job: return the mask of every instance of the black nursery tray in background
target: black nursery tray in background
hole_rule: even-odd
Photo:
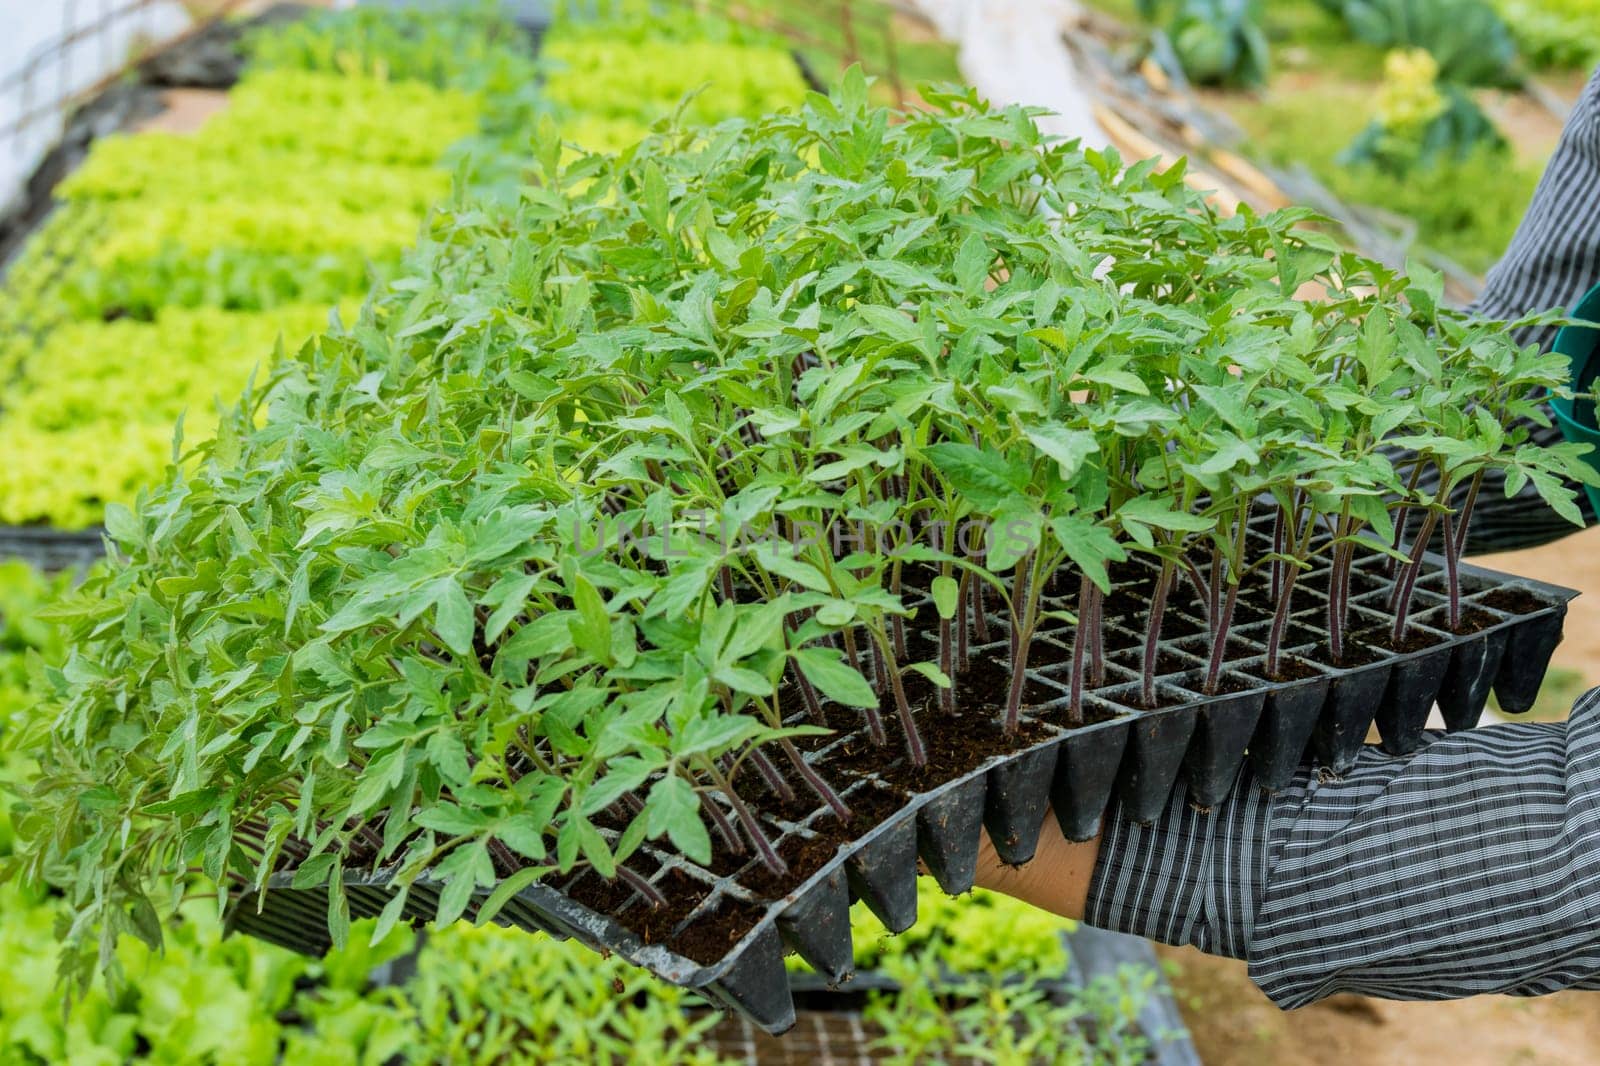
[[[105,555],[104,531],[97,528],[78,531],[34,526],[0,526],[0,560],[19,559],[42,570],[55,571],[89,566]]]
[[[774,899],[770,877],[755,859],[720,874],[648,844],[630,863],[675,905],[660,918],[632,890],[588,872],[522,889],[495,918],[502,923],[563,936],[615,953],[677,985],[694,988],[775,1033],[794,1025],[795,1009],[783,956],[793,950],[833,982],[848,980],[853,964],[848,910],[861,898],[892,932],[916,922],[916,870],[919,857],[946,892],[961,893],[973,884],[981,830],[986,827],[1002,860],[1020,864],[1033,856],[1047,809],[1067,838],[1090,839],[1114,794],[1130,818],[1150,821],[1164,811],[1181,779],[1191,803],[1208,808],[1228,793],[1246,757],[1263,787],[1284,787],[1307,754],[1337,772],[1351,767],[1373,722],[1390,752],[1416,749],[1436,700],[1451,730],[1474,726],[1492,689],[1507,712],[1530,708],[1560,635],[1571,590],[1466,566],[1461,571],[1462,607],[1472,632],[1445,631],[1440,560],[1434,559],[1417,595],[1407,650],[1394,652],[1369,643],[1363,664],[1341,668],[1317,664],[1326,600],[1318,588],[1327,568],[1301,577],[1288,647],[1299,677],[1274,683],[1261,675],[1265,622],[1236,625],[1226,659],[1233,692],[1206,698],[1194,689],[1204,664],[1204,624],[1177,598],[1163,631],[1159,709],[1139,708],[1137,674],[1123,663],[1142,639],[1131,617],[1117,619],[1107,599],[1106,683],[1085,698],[1088,725],[1065,728],[1065,662],[1030,667],[1029,743],[922,792],[890,789],[896,760],[884,755],[882,768],[858,774],[843,796],[859,812],[887,812],[874,826],[815,862],[829,810],[821,808],[795,822],[767,815],[766,830],[799,879]],[[293,889],[287,872],[273,876],[264,896],[244,895],[232,910],[229,928],[313,955],[328,950],[327,888]],[[1373,554],[1358,562],[1350,613],[1352,634],[1388,626],[1385,559]],[[344,879],[353,917],[376,916],[392,896],[389,871]],[[426,923],[436,914],[439,884],[423,880],[413,885],[404,917]],[[861,748],[864,729],[832,738],[807,757],[821,766],[837,753]],[[1006,661],[1009,638],[997,622],[994,641],[973,649],[974,660]],[[1135,570],[1122,576],[1125,602],[1136,602],[1151,579]],[[1063,626],[1035,639],[1063,658],[1070,635]],[[1258,525],[1251,536],[1270,538],[1270,530]]]

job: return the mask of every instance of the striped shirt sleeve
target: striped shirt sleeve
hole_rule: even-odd
[[[1493,992],[1532,996],[1568,988],[1600,989],[1600,689],[1581,698],[1567,723],[1508,723],[1434,737],[1420,751],[1401,758],[1370,747],[1341,779],[1309,767],[1282,793],[1269,797],[1254,784],[1247,765],[1228,800],[1209,813],[1191,809],[1180,790],[1160,820],[1149,827],[1130,823],[1115,807],[1108,815],[1085,917],[1092,924],[1247,960],[1251,977],[1276,1004],[1290,1009],[1342,991],[1395,999],[1444,999]]]
[[[1488,274],[1483,290],[1470,309],[1492,319],[1513,319],[1538,311],[1572,308],[1591,287],[1600,282],[1600,73],[1597,69],[1581,93],[1524,216],[1504,256]],[[1576,531],[1574,526],[1545,505],[1531,484],[1508,499],[1502,474],[1493,474],[1486,480],[1469,529],[1468,554],[1522,548],[1549,542]],[[1556,333],[1556,326],[1526,329],[1518,341],[1549,347]],[[1532,439],[1542,444],[1560,441],[1559,429],[1529,424]],[[1596,515],[1580,491],[1578,503],[1587,523],[1594,524]],[[1430,492],[1437,479],[1430,474],[1420,486]],[[1456,502],[1461,503],[1467,487],[1461,485]]]

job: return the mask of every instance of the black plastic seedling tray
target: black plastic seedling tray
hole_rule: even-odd
[[[48,527],[14,526],[0,526],[0,560],[19,559],[41,569],[52,571],[88,566],[105,555],[104,531],[98,528],[83,530],[60,530]]]
[[[653,881],[696,885],[704,897],[663,942],[649,943],[618,919],[646,903],[636,894],[612,914],[598,913],[571,897],[593,873],[525,887],[495,916],[500,923],[570,938],[621,956],[677,985],[693,988],[776,1034],[794,1024],[795,1010],[784,955],[793,950],[833,983],[850,979],[853,963],[848,910],[861,898],[892,932],[915,923],[918,858],[947,893],[972,887],[981,828],[987,829],[1002,860],[1016,865],[1033,857],[1047,809],[1071,840],[1092,838],[1114,793],[1134,820],[1152,820],[1164,810],[1181,780],[1195,806],[1210,807],[1230,790],[1246,757],[1264,788],[1283,788],[1308,754],[1335,772],[1350,768],[1375,721],[1387,750],[1403,753],[1418,746],[1435,700],[1452,730],[1474,726],[1492,689],[1506,712],[1530,708],[1560,634],[1571,590],[1466,566],[1461,571],[1462,604],[1489,621],[1476,632],[1457,636],[1439,628],[1445,601],[1436,558],[1416,594],[1413,633],[1433,642],[1407,654],[1378,651],[1371,663],[1346,669],[1315,665],[1304,679],[1273,683],[1260,676],[1263,624],[1237,626],[1227,668],[1242,690],[1208,699],[1191,688],[1204,662],[1191,648],[1203,625],[1179,605],[1164,628],[1161,710],[1136,707],[1137,674],[1116,662],[1141,637],[1108,610],[1106,683],[1084,698],[1090,723],[1071,729],[1058,724],[1067,696],[1060,665],[1029,669],[1032,691],[1053,694],[1028,709],[1039,739],[929,790],[909,795],[896,813],[849,842],[796,887],[776,900],[752,891],[741,880],[756,864],[722,876],[648,844],[642,851]],[[289,871],[274,875],[264,896],[244,895],[231,911],[230,928],[312,955],[328,950],[327,888],[294,889]],[[760,915],[718,960],[702,964],[672,949],[674,936],[724,907]],[[1387,623],[1385,559],[1375,554],[1356,563],[1366,590],[1351,596],[1351,632]],[[1314,569],[1300,580],[1287,653],[1313,657],[1326,601],[1316,589]],[[376,916],[391,897],[388,870],[344,880],[353,917]],[[814,831],[830,813],[822,807],[800,823],[764,816],[775,847]],[[439,885],[423,878],[409,892],[405,918],[421,924],[436,914]],[[1006,659],[1009,640],[1000,619],[991,619],[996,639],[972,652]],[[850,803],[885,783],[870,774],[841,790]],[[843,735],[807,757],[822,764],[834,746],[861,739]],[[1037,640],[1067,644],[1065,628],[1043,632]],[[1494,607],[1520,593],[1522,614]],[[1251,535],[1270,541],[1270,528],[1258,524]],[[1149,583],[1135,572],[1129,586]]]

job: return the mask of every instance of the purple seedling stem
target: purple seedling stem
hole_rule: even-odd
[[[976,584],[970,573],[964,570],[958,587],[958,611],[956,623],[956,664],[959,671],[964,672],[968,669],[970,660],[969,644],[971,629],[968,623],[969,602]]]
[[[1141,700],[1146,709],[1156,706],[1156,682],[1160,632],[1169,592],[1175,572],[1173,563],[1169,560],[1163,560],[1149,614],[1144,650],[1141,692]]]
[[[617,864],[616,869],[616,876],[642,896],[653,910],[667,905],[668,901],[658,888],[641,875],[622,864]]]
[[[1335,540],[1333,544],[1328,593],[1327,622],[1330,653],[1335,663],[1342,663],[1344,654],[1344,638],[1348,613],[1349,584],[1355,544],[1348,542],[1353,533],[1353,524],[1348,514],[1341,514],[1334,532]]]
[[[841,820],[848,821],[852,816],[851,810],[838,794],[806,761],[803,756],[788,737],[784,737],[779,742],[782,749],[796,771],[817,796],[832,809]]]
[[[895,615],[890,618],[891,632],[894,650],[897,660],[903,662],[908,658],[906,631],[903,616]],[[902,580],[903,560],[897,555],[891,569],[891,592],[898,600],[903,590]]]
[[[1089,661],[1090,683],[1097,688],[1105,684],[1105,660],[1103,642],[1103,607],[1104,597],[1102,591],[1091,582],[1089,608]]]
[[[1213,644],[1208,663],[1207,672],[1203,687],[1205,695],[1214,695],[1220,682],[1220,675],[1225,657],[1225,651],[1237,600],[1239,586],[1237,582],[1230,582],[1219,612],[1217,623],[1213,629]]]
[[[974,632],[979,643],[987,643],[991,640],[991,636],[984,604],[984,589],[981,582],[973,579],[971,586],[972,605],[974,614],[973,618]]]
[[[1461,626],[1460,610],[1459,564],[1466,545],[1468,527],[1484,475],[1479,469],[1470,484],[1458,521],[1453,521],[1452,516],[1447,513],[1444,520],[1444,545],[1449,603],[1449,626],[1453,633]]]
[[[1284,571],[1281,586],[1277,589],[1276,604],[1267,643],[1265,668],[1270,680],[1279,677],[1279,656],[1283,636],[1286,631],[1295,585],[1301,572],[1298,563],[1313,532],[1315,517],[1314,513],[1306,514],[1303,531],[1301,523],[1302,494],[1297,490],[1295,496],[1295,509],[1293,515],[1284,515],[1285,533],[1283,548],[1293,547],[1292,558],[1296,561],[1273,559],[1275,568],[1281,563]],[[1291,554],[1284,550],[1281,554]]]
[[[707,792],[702,791],[698,793],[702,808],[707,814],[729,852],[736,855],[744,854],[746,849],[722,809]]]
[[[759,774],[767,784],[779,797],[786,804],[795,802],[795,795],[792,788],[762,751],[758,748],[750,748],[749,757]]]
[[[711,776],[714,782],[727,798],[746,836],[754,846],[763,863],[774,876],[782,877],[788,873],[787,865],[777,853],[763,831],[754,815],[734,789],[730,780],[713,764],[708,763]]]
[[[939,668],[952,683],[940,689],[939,698],[940,707],[944,713],[953,715],[956,710],[956,698],[954,682],[957,676],[954,631],[954,620],[960,613],[963,606],[958,585],[956,615],[948,617],[941,614],[938,626]],[[941,577],[949,580],[951,565],[947,560],[941,563]]]
[[[809,718],[817,725],[825,725],[826,721],[819,697],[816,691],[797,664],[791,661],[789,665],[789,672],[801,694]]]
[[[1273,531],[1273,555],[1280,555],[1284,552],[1285,541],[1286,509],[1280,504],[1275,517]],[[1273,603],[1278,601],[1281,589],[1283,564],[1281,559],[1273,558],[1270,567],[1270,597]]]
[[[920,768],[927,764],[926,752],[904,689],[900,670],[897,663],[894,668],[886,670],[889,686],[892,692],[897,715],[905,738],[907,754],[913,765]],[[873,630],[877,644],[875,659],[886,660],[891,652],[888,639],[880,630]]]
[[[1029,579],[1034,557],[1031,552],[1017,563],[1012,595],[1013,614],[1011,627],[1011,676],[1003,725],[1005,736],[1014,735],[1019,725],[1021,705],[1026,681],[1027,661],[1036,623],[1035,596]]]
[[[1406,517],[1412,505],[1408,501],[1415,496],[1423,468],[1423,463],[1420,457],[1414,461],[1407,487],[1406,496],[1398,506],[1395,518],[1395,531],[1391,546],[1395,552],[1399,552],[1402,543]],[[1397,560],[1391,556],[1387,564],[1387,574],[1392,579],[1397,577]]]
[[[1083,722],[1084,658],[1089,641],[1088,632],[1093,626],[1090,602],[1093,583],[1086,573],[1080,576],[1078,600],[1078,621],[1074,629],[1071,653],[1071,670],[1068,712],[1068,725],[1081,726]]]
[[[1392,641],[1397,647],[1404,637],[1416,582],[1421,571],[1427,544],[1438,518],[1438,512],[1430,510],[1412,547],[1410,558],[1396,587],[1395,618],[1392,633]]]
[[[1447,513],[1443,519],[1443,533],[1446,544],[1445,559],[1447,579],[1448,605],[1448,619],[1449,629],[1453,632],[1459,629],[1461,625],[1458,562],[1454,548],[1455,540],[1455,529],[1453,516]]]

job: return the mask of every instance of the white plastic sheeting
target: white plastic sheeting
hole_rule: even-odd
[[[1039,123],[1046,133],[1080,139],[1086,147],[1104,148],[1110,141],[1092,113],[1090,98],[1077,82],[1072,58],[1060,35],[1078,6],[1068,0],[915,0],[915,5],[949,39],[958,44],[958,62],[965,79],[986,98],[997,104],[1027,104],[1046,108],[1055,113]]]
[[[190,18],[180,0],[161,0],[130,11],[126,0],[0,0],[0,210],[12,200],[44,155],[56,141],[77,94],[122,68],[136,48],[173,37],[190,25]],[[23,115],[33,115],[21,131],[12,128]],[[82,37],[62,47],[58,43],[77,33]]]

